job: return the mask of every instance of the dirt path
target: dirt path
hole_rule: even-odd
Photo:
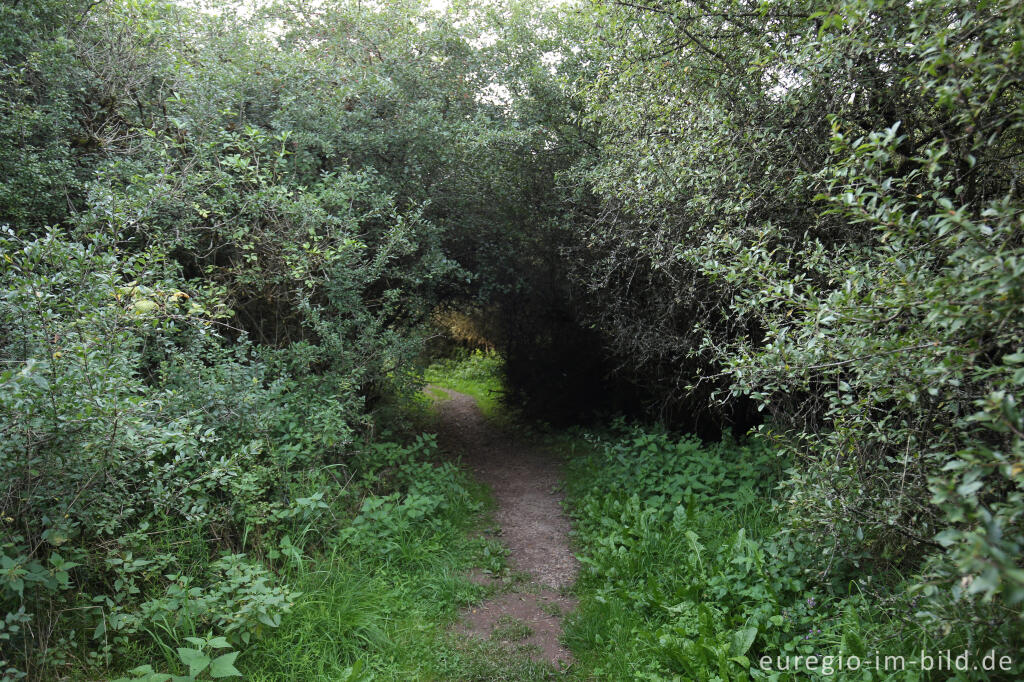
[[[527,575],[528,580],[463,613],[458,629],[461,633],[482,638],[509,639],[532,648],[534,660],[545,660],[562,667],[572,662],[571,655],[559,642],[562,616],[575,608],[575,600],[566,592],[576,578],[578,566],[569,544],[570,525],[561,508],[562,495],[556,490],[561,481],[559,464],[549,456],[525,445],[488,423],[470,396],[433,386],[451,398],[439,403],[439,441],[446,450],[461,454],[463,462],[477,478],[491,488],[497,503],[495,520],[500,530],[499,540],[510,550],[509,560],[513,571]],[[481,574],[473,578],[485,583],[492,578]]]

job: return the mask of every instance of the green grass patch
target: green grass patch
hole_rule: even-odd
[[[499,617],[491,634],[491,638],[496,641],[515,642],[524,640],[530,637],[533,633],[532,628],[525,622],[510,615],[506,614]]]
[[[362,455],[365,461],[357,463],[365,480],[382,492],[364,497],[354,517],[328,543],[326,551],[309,559],[296,558],[284,567],[285,580],[304,594],[280,626],[245,653],[244,669],[253,681],[305,679],[392,679],[465,679],[456,662],[464,660],[448,630],[461,607],[480,601],[487,591],[464,577],[471,568],[483,566],[501,570],[504,557],[485,539],[469,533],[481,524],[488,504],[486,492],[450,463],[437,464],[429,451],[423,456],[416,450],[434,441],[422,438],[410,447],[378,444]]]
[[[246,653],[245,666],[251,680],[345,679],[344,671],[358,665],[379,679],[435,679],[444,677],[441,656],[451,646],[444,633],[459,608],[483,598],[482,589],[466,580],[462,573],[472,562],[469,558],[474,549],[458,538],[417,538],[408,561],[393,562],[379,557],[354,557],[348,552],[336,551],[315,561],[312,568],[300,572],[292,583],[305,592],[290,615],[277,630]]]
[[[429,396],[434,399],[439,400],[444,400],[449,399],[449,395],[443,390],[435,386],[428,386],[426,390]]]
[[[505,412],[503,403],[504,389],[502,382],[502,358],[497,352],[474,351],[464,358],[439,361],[432,364],[424,371],[424,378],[430,384],[469,395],[475,399],[482,413],[489,419],[499,419]],[[444,400],[447,395],[432,388],[430,393]]]

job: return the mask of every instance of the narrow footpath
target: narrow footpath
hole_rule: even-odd
[[[515,437],[490,424],[483,416],[471,396],[438,387],[430,387],[448,394],[449,398],[438,403],[440,444],[448,451],[460,455],[463,462],[478,480],[490,487],[497,503],[494,518],[499,530],[497,539],[508,548],[510,568],[525,579],[511,582],[487,601],[464,611],[456,630],[466,635],[482,638],[496,638],[495,628],[506,629],[512,624],[525,624],[529,629],[515,644],[527,647],[534,659],[548,661],[560,669],[572,663],[571,653],[558,641],[562,631],[562,618],[576,607],[575,599],[567,592],[577,576],[578,564],[570,548],[569,537],[570,524],[562,509],[560,464],[549,455],[516,441]],[[498,581],[497,577],[482,574],[471,577],[482,584]]]

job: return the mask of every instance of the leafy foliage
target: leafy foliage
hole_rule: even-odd
[[[594,3],[595,26],[585,44],[591,65],[574,88],[599,149],[581,159],[571,176],[590,197],[573,215],[577,241],[570,258],[589,313],[626,375],[660,401],[660,414],[688,428],[736,423],[746,428],[760,410],[763,430],[795,465],[786,478],[791,528],[835,550],[835,565],[917,573],[920,589],[933,598],[927,618],[961,617],[948,601],[994,608],[999,623],[1017,619],[1022,587],[1021,425],[1017,407],[1021,386],[1021,166],[1021,8],[1019,3],[941,1],[914,3],[851,0],[837,5],[798,1],[764,4],[717,2]]]
[[[0,103],[0,220],[19,229],[34,230],[62,219],[69,203],[79,204],[92,160],[103,144],[102,131],[106,103],[96,90],[96,80],[77,60],[73,28],[88,16],[92,3],[84,1],[43,0],[38,2],[4,3],[0,11]]]
[[[838,673],[837,656],[896,655],[970,646],[977,652],[990,646],[1010,652],[1016,634],[1011,626],[987,631],[982,639],[962,621],[950,631],[895,627],[886,611],[907,614],[923,607],[904,585],[885,576],[856,573],[835,575],[833,547],[824,552],[807,534],[793,532],[779,513],[780,458],[761,439],[741,443],[730,439],[710,445],[657,432],[621,428],[610,436],[583,435],[574,445],[584,451],[573,460],[569,473],[570,506],[583,566],[577,588],[581,595],[581,606],[568,625],[566,637],[589,672],[599,679],[831,679],[887,679],[891,672],[871,670]],[[792,670],[795,657],[818,656],[818,663],[789,678],[779,668]],[[764,655],[775,661],[788,656],[790,662],[766,671],[759,663]]]
[[[710,437],[758,426],[761,440],[714,445],[638,432],[589,458],[594,485],[624,492],[575,491],[594,582],[616,598],[588,605],[616,627],[636,627],[647,673],[728,676],[754,651],[800,648],[787,617],[812,597],[829,610],[826,640],[882,642],[882,616],[901,623],[903,579],[918,594],[917,625],[891,637],[904,642],[971,640],[968,623],[984,623],[991,642],[1019,643],[1024,592],[1024,423],[1018,403],[1024,381],[1024,252],[1020,181],[1024,122],[1022,4],[1008,0],[842,0],[595,2],[587,6],[457,2],[444,15],[415,2],[268,2],[243,13],[227,2],[37,0],[0,6],[0,477],[0,636],[4,677],[94,675],[161,651],[169,668],[195,676],[220,674],[288,617],[299,597],[280,569],[304,565],[309,551],[354,554],[413,573],[450,544],[473,495],[450,466],[431,465],[431,442],[375,443],[382,406],[416,396],[428,320],[468,312],[475,342],[498,352],[430,369],[428,378],[490,392],[503,374],[502,398],[550,421],[612,408]],[[873,610],[856,628],[849,579],[859,571],[885,576],[884,587],[856,583]],[[702,594],[652,576],[652,567],[677,565]],[[611,631],[588,631],[585,616],[573,637],[597,651]],[[360,677],[355,650],[346,648],[333,677]],[[824,566],[801,558],[810,547],[828,553]],[[628,614],[625,594],[645,606]]]
[[[470,44],[480,24],[455,25],[412,4],[373,9],[342,2],[309,8],[283,3],[241,17],[234,11],[200,11],[160,0],[98,4],[18,3],[3,8],[2,168],[0,261],[0,471],[8,483],[0,493],[0,579],[6,676],[58,677],[74,670],[110,670],[159,650],[192,675],[220,675],[234,665],[183,638],[222,637],[239,653],[279,626],[300,595],[280,580],[277,568],[340,532],[345,550],[418,560],[437,549],[438,520],[469,508],[465,488],[437,489],[456,474],[404,458],[402,479],[381,474],[373,495],[356,503],[352,480],[358,467],[377,478],[376,456],[391,462],[387,447],[359,457],[375,430],[373,407],[385,393],[411,393],[417,386],[411,366],[421,347],[421,328],[445,283],[467,276],[442,250],[444,229],[430,203],[448,201],[445,168],[459,168],[467,152],[463,140],[509,126],[501,108],[476,98],[492,60]]]

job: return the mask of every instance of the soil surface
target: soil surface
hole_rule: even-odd
[[[457,627],[458,633],[527,647],[533,658],[564,667],[572,662],[571,654],[560,642],[562,616],[575,608],[576,602],[567,592],[577,576],[578,565],[569,545],[570,524],[562,509],[560,464],[550,456],[521,442],[485,420],[472,397],[432,385],[433,390],[443,391],[450,398],[437,404],[440,420],[438,432],[439,442],[447,451],[458,454],[477,479],[491,488],[497,504],[494,519],[499,529],[498,538],[510,551],[509,562],[513,571],[525,577],[484,603],[465,610]],[[477,583],[499,585],[499,578],[482,572],[469,576]]]

